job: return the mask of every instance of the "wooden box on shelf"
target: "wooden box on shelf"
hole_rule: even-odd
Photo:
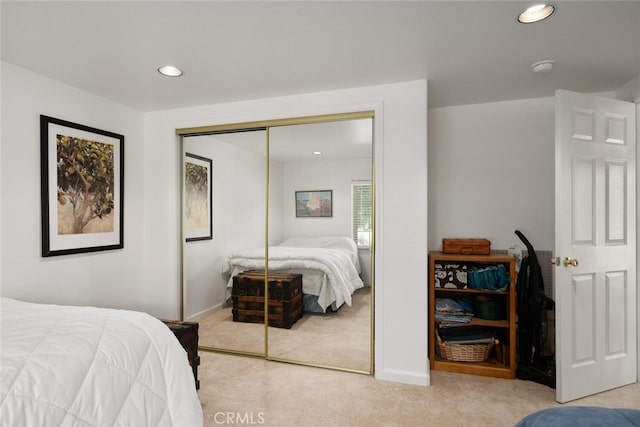
[[[187,353],[189,363],[192,368],[195,381],[196,389],[199,389],[198,371],[198,367],[200,364],[200,359],[198,355],[198,335],[199,325],[197,322],[173,321],[163,320],[163,324],[164,322],[174,334]]]
[[[509,255],[492,253],[488,255],[460,254],[450,254],[434,251],[429,253],[429,354],[431,369],[511,379],[515,379],[516,363],[516,277],[515,258]],[[478,296],[489,296],[504,305],[506,318],[502,320],[487,320],[474,316],[470,322],[458,327],[463,328],[467,326],[481,326],[495,330],[495,336],[496,340],[487,359],[483,361],[473,362],[450,360],[440,356],[438,350],[438,338],[436,333],[439,323],[436,319],[436,298],[450,298],[454,300],[472,299]],[[443,287],[442,278],[436,280],[436,264],[460,266],[460,272],[464,271],[464,276],[476,266],[503,265],[510,277],[510,283],[507,289],[503,291],[495,291],[471,289],[464,286],[457,279],[451,286]],[[456,272],[446,272],[455,276]]]
[[[303,309],[302,280],[302,274],[269,272],[268,279],[269,302],[268,306],[269,314],[269,326],[290,329],[297,320],[301,318]],[[232,297],[233,308],[232,309],[233,321],[256,323],[264,323],[264,286],[265,276],[264,271],[253,270],[242,272],[233,278]]]
[[[450,238],[443,238],[443,253],[454,254],[479,255],[489,255],[491,252],[491,242],[486,239],[472,239]]]

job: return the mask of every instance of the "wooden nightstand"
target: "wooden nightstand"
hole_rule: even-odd
[[[192,368],[194,376],[196,389],[199,389],[199,383],[197,370],[200,363],[200,359],[198,355],[198,334],[199,324],[196,322],[170,321],[164,320],[163,321],[172,331],[180,343],[187,352],[189,363]]]

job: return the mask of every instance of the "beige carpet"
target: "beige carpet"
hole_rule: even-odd
[[[200,383],[199,397],[203,406],[206,426],[227,425],[258,425],[288,427],[337,426],[512,426],[524,416],[539,410],[560,405],[555,402],[555,390],[530,381],[498,379],[454,373],[432,372],[431,387],[410,386],[377,380],[370,376],[268,361],[260,359],[201,352]],[[631,385],[575,401],[565,405],[576,406],[583,405],[640,409],[640,383]]]
[[[497,379],[461,374],[432,371],[430,387],[404,385],[377,380],[370,376],[268,361],[260,359],[200,351],[201,363],[199,370],[200,387],[199,394],[207,426],[224,425],[311,426],[512,426],[524,416],[539,410],[560,405],[555,400],[555,390],[530,381]],[[291,329],[269,328],[270,356],[366,370],[369,365],[370,293],[366,290],[355,292],[353,307],[343,306],[338,312],[330,315],[305,314]],[[200,343],[205,344],[214,342],[234,348],[252,349],[256,352],[264,352],[264,325],[232,322],[230,308],[200,321]],[[636,384],[575,401],[565,405],[575,406],[584,405],[640,409],[640,384]]]
[[[352,306],[343,305],[337,312],[324,314],[306,313],[290,329],[270,327],[268,331],[269,357],[282,359],[286,359],[363,371],[370,371],[371,335],[371,295],[370,288],[363,288],[354,292]],[[231,307],[226,307],[199,320],[199,345],[264,354],[265,349],[264,338],[265,325],[232,321]]]

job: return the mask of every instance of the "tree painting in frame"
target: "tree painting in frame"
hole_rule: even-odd
[[[185,165],[184,169],[185,177],[185,186],[184,190],[185,194],[185,236],[187,242],[212,239],[212,160],[190,153],[185,153]]]
[[[42,257],[101,251],[123,248],[124,184],[124,135],[42,115],[40,119],[41,141],[41,198],[42,220]]]
[[[332,217],[332,190],[323,190],[319,191],[295,191],[296,205],[296,217]]]

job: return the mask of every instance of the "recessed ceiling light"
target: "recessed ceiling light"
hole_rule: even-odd
[[[530,65],[533,71],[534,72],[548,72],[552,70],[553,69],[554,61],[550,59],[546,59],[544,60],[538,61]]]
[[[320,155],[323,153],[320,151],[313,151],[312,154],[315,155]]]
[[[163,75],[165,76],[174,77],[178,77],[182,75],[183,74],[182,70],[181,70],[176,67],[169,65],[158,68],[158,72]]]
[[[532,23],[540,21],[548,17],[555,12],[555,6],[548,4],[538,4],[528,8],[518,16],[518,21],[522,23]]]

